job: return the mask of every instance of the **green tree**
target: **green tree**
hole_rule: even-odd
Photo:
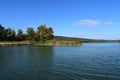
[[[46,41],[45,37],[46,39],[46,35],[47,29],[46,25],[40,25],[38,28],[38,34],[40,41],[44,42],[45,41]]]
[[[41,25],[38,27],[38,31],[37,31],[40,41],[44,42],[44,41],[48,40],[53,39],[53,30],[50,26],[49,28],[45,25]]]
[[[5,29],[0,23],[0,41],[6,40],[5,39]]]
[[[27,32],[26,36],[27,40],[31,41],[35,40],[35,32],[33,28],[32,27],[28,27],[30,28],[27,28]]]
[[[14,30],[10,28],[9,28],[5,30],[6,40],[9,41],[14,41],[15,39],[15,35],[16,37],[15,33],[16,34]]]
[[[52,27],[50,27],[48,28],[49,36],[49,40],[54,38],[53,32],[54,34],[54,32]]]
[[[36,31],[35,33],[35,41],[40,41],[40,38],[38,33]]]
[[[11,40],[14,41],[16,40],[16,34],[15,30],[12,30],[11,33]]]
[[[20,29],[18,29],[17,36],[16,35],[17,41],[21,41],[25,40],[25,34],[22,33],[24,32]]]

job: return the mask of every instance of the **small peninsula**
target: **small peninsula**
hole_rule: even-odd
[[[37,31],[33,31],[35,30],[31,27],[28,27],[26,31],[26,34],[25,32],[24,34],[22,29],[18,29],[18,30],[16,33],[14,29],[10,28],[5,29],[1,24],[0,26],[0,46],[14,46],[25,45],[40,46],[79,46],[82,44],[80,43],[87,42],[112,42],[116,40],[100,40],[90,39],[82,38],[70,37],[58,36],[54,36],[54,32],[52,27],[47,27],[46,25],[42,25],[38,26]]]

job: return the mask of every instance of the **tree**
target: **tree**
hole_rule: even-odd
[[[16,40],[16,33],[13,29],[11,32],[11,40],[14,41]]]
[[[49,40],[53,38],[53,30],[50,26],[48,29],[46,25],[41,25],[38,27],[38,31],[37,32],[40,40],[43,42],[47,40]]]
[[[9,28],[5,30],[6,40],[9,41],[14,41],[15,39],[16,34],[14,30],[10,28]]]
[[[35,40],[35,32],[33,28],[31,27],[30,26],[27,30],[27,32],[26,36],[27,40],[31,41],[30,40],[32,41]]]
[[[25,34],[22,33],[24,32],[20,29],[18,29],[17,36],[16,35],[17,41],[21,41],[25,40]]]
[[[15,30],[10,28],[5,29],[0,23],[0,41],[6,41],[4,40],[9,41],[14,41],[14,40],[18,41],[22,41],[27,39],[28,40],[34,41],[32,40],[38,41],[42,41],[43,42],[47,40],[53,39],[54,35],[52,34],[54,33],[52,27],[48,27],[45,25],[40,25],[38,28],[37,32],[36,33],[32,27],[30,27],[28,28],[26,32],[27,32],[26,35],[22,33],[24,32],[20,29],[18,29],[17,34],[17,36]]]
[[[38,34],[39,38],[43,43],[46,39],[45,40],[46,37],[47,29],[46,25],[40,25],[38,28]]]
[[[48,28],[49,36],[49,40],[52,39],[53,39],[54,35],[53,34],[54,32],[52,27],[50,27]]]
[[[0,23],[0,41],[6,40],[5,39],[5,29]]]
[[[33,40],[37,41],[40,41],[39,35],[36,31],[35,33],[35,37],[34,35],[35,39]]]

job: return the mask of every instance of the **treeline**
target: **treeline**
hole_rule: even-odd
[[[38,26],[37,31],[33,31],[35,30],[31,27],[28,27],[26,31],[26,34],[22,32],[24,31],[22,29],[18,29],[18,30],[16,33],[15,30],[11,28],[6,28],[5,30],[5,27],[0,24],[0,41],[23,41],[27,40],[30,41],[42,41],[43,42],[47,40],[53,39],[54,35],[53,36],[54,31],[53,33],[53,28],[51,27],[47,27],[46,25],[42,25]]]

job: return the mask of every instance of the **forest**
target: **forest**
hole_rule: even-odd
[[[26,41],[24,40],[33,41],[39,41],[43,42],[47,40],[53,39],[54,35],[53,36],[54,31],[53,33],[53,28],[51,27],[47,27],[46,25],[42,25],[38,26],[37,31],[33,30],[35,29],[31,27],[28,27],[25,34],[22,29],[18,29],[17,33],[14,29],[10,28],[6,28],[0,24],[0,41]]]

